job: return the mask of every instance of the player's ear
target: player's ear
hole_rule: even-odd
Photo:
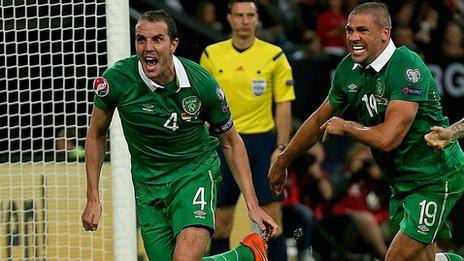
[[[175,51],[179,43],[179,38],[176,38],[172,40],[170,50],[170,52],[172,55]]]
[[[391,28],[387,27],[386,26],[383,30],[382,35],[382,41],[384,42],[388,42],[390,38],[391,34]]]

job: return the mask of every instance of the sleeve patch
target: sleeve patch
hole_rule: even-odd
[[[405,72],[405,76],[408,80],[409,81],[414,84],[420,81],[421,79],[421,74],[420,69],[416,68],[414,69],[406,69]]]
[[[288,80],[285,82],[286,87],[287,86],[294,86],[294,80],[292,79]]]
[[[230,129],[231,129],[233,125],[233,121],[230,119],[228,119],[228,120],[220,124],[211,127],[213,133],[216,134],[221,134],[226,132]]]
[[[216,91],[216,93],[218,100],[224,100],[225,96],[225,95],[223,91],[220,86],[217,86]]]
[[[407,86],[402,89],[403,94],[406,95],[418,96],[422,95],[422,91],[421,89],[408,87]]]
[[[93,83],[93,87],[97,96],[102,97],[106,96],[109,92],[109,84],[106,80],[106,79],[100,76],[96,78],[95,79]]]

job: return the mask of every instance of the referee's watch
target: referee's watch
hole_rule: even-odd
[[[276,148],[280,150],[280,151],[284,151],[286,149],[287,145],[286,143],[284,144],[279,144]]]

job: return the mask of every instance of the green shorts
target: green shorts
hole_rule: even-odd
[[[137,211],[137,217],[141,228],[141,232],[146,252],[150,260],[172,260],[172,257],[176,242],[176,237],[181,230],[187,227],[195,226],[204,227],[210,231],[211,235],[214,233],[215,223],[215,215],[217,195],[217,186],[220,181],[219,164],[219,160],[216,155],[210,158],[193,172],[185,175],[172,182],[161,185],[150,185],[138,183],[134,183],[136,197]]]
[[[426,244],[431,244],[438,238],[451,238],[451,232],[449,227],[446,222],[447,218],[453,207],[461,196],[463,191],[464,171],[461,169],[450,174],[448,179],[428,183],[414,182],[415,181],[398,183],[392,186],[392,197],[390,201],[390,223],[393,235],[400,230],[405,234],[419,242]]]

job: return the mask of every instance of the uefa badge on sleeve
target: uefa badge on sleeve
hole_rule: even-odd
[[[93,85],[94,89],[97,96],[102,97],[106,96],[109,92],[109,83],[102,77],[98,77],[94,80]]]

